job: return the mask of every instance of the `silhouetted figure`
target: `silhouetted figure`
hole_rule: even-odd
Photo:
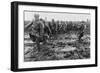
[[[78,38],[80,43],[82,40],[83,35],[84,37],[84,32],[86,28],[86,25],[84,24],[82,24],[79,29],[79,35]]]

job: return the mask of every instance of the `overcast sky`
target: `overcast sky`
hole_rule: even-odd
[[[66,13],[68,12],[64,13],[60,13],[46,12],[38,12],[34,11],[36,12],[32,11],[24,11],[24,19],[27,21],[32,21],[30,20],[34,19],[34,14],[38,14],[41,16],[39,17],[43,19],[47,18],[47,20],[51,21],[53,19],[58,20],[60,20],[67,21],[65,20],[70,21],[86,21],[87,19],[90,20],[90,16],[92,16],[90,14],[76,13]]]

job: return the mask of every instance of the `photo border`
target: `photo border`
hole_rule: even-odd
[[[61,4],[57,4],[43,3],[29,2],[25,2],[13,1],[15,2],[11,2],[11,71],[16,71],[14,72],[21,71],[26,71],[39,70],[43,70],[58,69],[72,68],[76,68],[89,67],[96,67],[97,65],[97,57],[98,59],[97,53],[98,55],[97,50],[97,45],[98,47],[97,43],[98,45],[97,40],[98,40],[97,35],[97,6],[89,6],[79,5],[75,5]],[[90,9],[94,9],[95,11],[95,64],[81,65],[67,66],[58,66],[46,67],[32,68],[18,68],[18,6],[21,5],[26,5],[39,6],[43,6],[58,7],[63,7],[67,8],[65,7],[72,8],[77,8]]]

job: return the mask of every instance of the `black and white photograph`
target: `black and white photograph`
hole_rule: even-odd
[[[11,12],[12,16],[11,30],[11,39],[12,43],[11,47],[11,70],[14,71],[22,71],[39,70],[56,69],[71,68],[88,67],[92,67],[97,66],[97,7],[95,6],[74,5],[57,4],[41,3],[21,2],[12,2],[12,7]]]
[[[90,24],[91,18],[90,20],[91,15],[88,13],[83,13],[61,12],[55,12],[37,11],[24,11],[24,60],[25,62],[32,61],[42,61],[59,60],[68,60],[85,59],[89,59],[90,57],[90,39],[90,30],[91,22]]]

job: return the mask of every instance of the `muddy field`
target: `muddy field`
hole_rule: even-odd
[[[55,60],[68,60],[83,59],[89,59],[90,57],[90,35],[88,34],[86,34],[83,36],[81,41],[79,41],[77,35],[75,34],[61,34],[57,35],[56,39],[52,37],[52,39],[48,40],[46,44],[40,43],[40,51],[37,51],[37,47],[35,42],[32,42],[28,34],[26,33],[25,32],[24,39],[24,60],[25,62],[32,61],[40,61]]]

